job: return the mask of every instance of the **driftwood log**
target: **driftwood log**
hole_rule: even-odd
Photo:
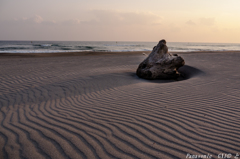
[[[180,78],[180,73],[178,72],[178,68],[184,65],[185,63],[184,59],[176,54],[173,55],[173,54],[168,53],[168,48],[166,45],[166,41],[164,40],[160,40],[162,41],[159,41],[158,45],[154,47],[152,51],[146,59],[141,63],[140,64],[136,72],[137,76],[141,77],[139,78],[150,79],[177,79],[179,76]]]

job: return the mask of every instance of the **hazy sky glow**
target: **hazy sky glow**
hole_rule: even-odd
[[[164,38],[170,42],[211,42],[234,43],[240,43],[240,0],[173,0],[122,0],[120,1],[106,0],[43,0],[39,1],[27,0],[0,0],[0,40],[39,40],[80,41],[157,41]]]

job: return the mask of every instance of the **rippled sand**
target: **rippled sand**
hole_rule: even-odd
[[[67,158],[78,159],[82,158],[95,159],[122,158],[120,159],[137,158],[145,159],[152,158],[186,158],[187,154],[202,155],[211,155],[216,158],[219,153],[240,153],[240,116],[240,72],[240,53],[229,52],[227,53],[185,53],[179,54],[186,60],[186,65],[179,70],[185,74],[186,79],[181,81],[167,80],[158,80],[150,81],[138,78],[135,74],[138,65],[146,57],[140,53],[119,53],[115,55],[97,55],[87,56],[92,53],[81,54],[85,56],[63,56],[37,57],[28,55],[19,57],[6,55],[0,57],[0,158],[18,159],[25,158],[41,159],[42,158],[63,159]]]

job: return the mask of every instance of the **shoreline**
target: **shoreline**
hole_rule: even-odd
[[[151,51],[138,51],[120,52],[98,52],[90,51],[87,51],[83,52],[71,52],[53,53],[0,53],[0,57],[49,57],[66,56],[84,56],[101,55],[139,55],[144,53],[147,54],[151,53]],[[210,53],[208,54],[217,53],[240,53],[240,51],[196,51],[192,52],[170,52],[168,53],[177,54],[203,54]]]

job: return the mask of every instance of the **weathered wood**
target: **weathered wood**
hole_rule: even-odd
[[[179,77],[180,77],[180,73],[177,71],[179,67],[183,66],[185,63],[184,59],[176,54],[172,55],[173,54],[168,53],[168,48],[166,45],[166,41],[164,40],[160,40],[162,41],[159,41],[158,45],[154,47],[152,51],[149,55],[139,66],[136,73],[140,78],[149,79],[175,79]]]

